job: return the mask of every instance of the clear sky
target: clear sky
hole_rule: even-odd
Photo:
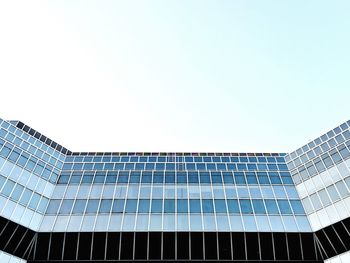
[[[183,0],[135,1],[14,1],[0,1],[0,117],[6,119],[19,119],[72,151],[183,151],[238,152],[289,152],[350,118],[350,1],[291,0],[287,1],[270,0],[187,1]]]

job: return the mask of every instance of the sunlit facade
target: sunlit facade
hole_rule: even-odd
[[[350,122],[345,123],[291,153],[218,153],[72,152],[19,121],[5,121],[0,119],[0,251],[0,262],[80,262],[132,260],[232,260],[242,262],[272,261],[277,262],[322,262],[326,259],[344,263],[350,246]]]

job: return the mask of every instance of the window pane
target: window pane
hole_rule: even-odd
[[[124,210],[124,206],[125,200],[123,199],[115,199],[113,203],[112,210],[113,213],[122,213]]]
[[[150,200],[146,199],[140,199],[139,202],[138,212],[141,213],[148,213],[149,211],[150,204]]]
[[[190,212],[193,213],[200,213],[201,211],[201,209],[200,200],[194,199],[190,199]]]
[[[161,213],[162,211],[163,200],[159,199],[153,199],[152,202],[151,212],[154,213]]]
[[[49,214],[57,214],[60,204],[61,200],[51,200],[47,209],[46,213]]]
[[[266,211],[264,205],[263,200],[252,200],[254,211],[257,214],[266,214]]]
[[[265,202],[266,208],[268,213],[271,214],[279,214],[279,210],[277,205],[276,200],[264,200]]]
[[[79,200],[79,199],[75,202],[72,213],[75,214],[83,214],[84,212],[87,201],[88,200],[83,199],[85,200]]]
[[[63,200],[61,207],[60,206],[59,214],[70,214],[71,208],[72,210],[73,202],[75,200]]]
[[[175,213],[175,200],[171,199],[167,199],[165,200],[164,201],[164,212],[167,213]]]
[[[226,207],[226,205],[225,200],[215,199],[214,201],[215,205],[215,209],[216,213],[225,213],[227,212]]]
[[[126,204],[125,212],[128,213],[136,213],[137,204],[137,200],[135,199],[127,199]]]
[[[186,199],[178,199],[177,202],[177,212],[180,213],[187,213],[188,211],[188,200]]]
[[[99,202],[99,200],[91,199],[89,200],[88,201],[87,207],[86,209],[86,213],[97,213],[98,206]]]
[[[253,213],[252,208],[250,201],[251,200],[247,200],[243,199],[244,200],[240,200],[240,204],[241,208],[243,214],[249,214]]]
[[[227,201],[228,209],[229,213],[240,213],[239,208],[238,201],[235,199],[228,199]]]
[[[304,210],[302,205],[300,201],[298,200],[290,200],[290,201],[294,214],[304,214]]]
[[[100,205],[99,212],[102,213],[110,213],[112,202],[112,200],[110,199],[104,199],[106,200],[102,200]]]
[[[277,201],[279,206],[279,207],[282,214],[292,214],[292,210],[291,209],[288,201],[286,200],[279,200]]]
[[[203,213],[214,213],[213,200],[211,199],[206,199],[202,200]]]

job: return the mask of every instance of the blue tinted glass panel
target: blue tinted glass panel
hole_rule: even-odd
[[[202,201],[203,213],[214,213],[213,200],[211,199],[203,199]]]
[[[99,204],[99,200],[89,199],[91,200],[88,200],[87,208],[86,209],[86,213],[97,213],[98,206]]]
[[[180,213],[187,213],[188,211],[188,200],[186,199],[178,199],[177,202],[177,212]]]
[[[139,202],[138,212],[141,213],[148,213],[150,208],[150,200],[148,199],[140,199]]]
[[[164,179],[164,173],[162,172],[155,172],[153,176],[153,183],[163,183]]]
[[[84,212],[87,200],[76,200],[75,204],[74,205],[72,213],[75,214],[83,214]]]
[[[277,205],[276,200],[265,200],[266,210],[267,208],[267,213],[272,214],[279,214],[279,211]]]
[[[175,200],[171,199],[167,199],[165,200],[164,201],[164,212],[167,213],[175,213]]]
[[[157,199],[153,199],[152,202],[151,212],[154,213],[161,213],[162,211],[163,200]]]
[[[264,205],[263,200],[259,200],[253,199],[255,200],[252,200],[254,211],[257,214],[266,214],[266,211]]]
[[[73,204],[73,201],[75,200],[63,200],[62,204],[59,211],[59,214],[70,214]]]
[[[302,205],[300,201],[298,200],[290,200],[290,201],[294,214],[304,214],[304,210]]]
[[[230,213],[240,213],[239,208],[238,201],[235,199],[227,199],[228,211]]]
[[[190,199],[190,212],[193,213],[200,213],[201,211],[201,209],[200,200],[194,199]]]
[[[141,182],[144,183],[151,183],[152,181],[152,173],[150,172],[144,172],[143,171],[142,176]]]
[[[214,200],[215,208],[216,213],[225,213],[227,212],[226,207],[226,205],[225,200],[217,199]]]
[[[113,203],[112,210],[113,213],[122,213],[124,210],[124,206],[125,200],[123,199],[115,199]]]
[[[282,214],[292,214],[292,211],[288,201],[286,200],[278,200],[277,203],[278,201],[278,205]]]
[[[127,199],[126,204],[125,212],[128,213],[136,213],[137,204],[137,200],[135,199]]]
[[[61,200],[51,200],[47,209],[46,213],[49,214],[57,214],[58,212],[58,211],[60,204]]]
[[[240,204],[242,213],[246,214],[250,214],[253,213],[253,212],[250,200],[242,199],[241,201],[240,199]]]
[[[100,205],[99,212],[102,213],[110,213],[112,204],[112,200],[110,199],[105,199],[103,200],[102,200]]]

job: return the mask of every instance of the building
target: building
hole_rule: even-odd
[[[0,120],[0,262],[75,262],[147,260],[151,261],[164,260],[233,260],[237,262],[350,262],[350,205],[350,121],[344,123],[320,137],[289,154],[281,153],[190,153],[72,152],[21,122]]]

